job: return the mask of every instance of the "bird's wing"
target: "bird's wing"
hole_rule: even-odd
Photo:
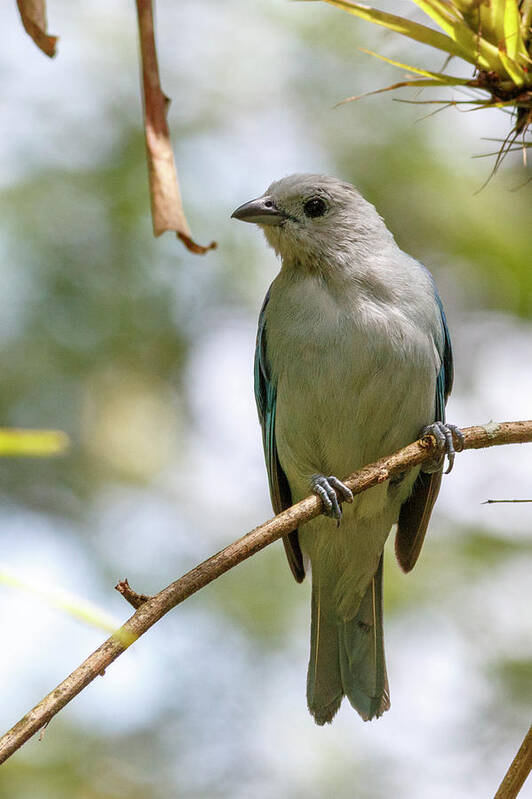
[[[269,291],[262,306],[259,320],[255,355],[254,376],[254,384],[255,396],[262,433],[264,450],[272,505],[276,514],[292,505],[291,493],[287,478],[279,462],[275,434],[276,402],[277,398],[276,385],[270,377],[270,371],[267,358],[265,311],[269,298]],[[297,582],[301,582],[305,575],[302,553],[300,548],[297,529],[282,538],[290,567]]]
[[[402,569],[406,572],[412,570],[418,559],[423,543],[433,507],[439,492],[443,468],[432,474],[420,473],[416,481],[411,495],[401,508],[395,542],[396,557]],[[436,301],[440,311],[443,334],[443,350],[441,354],[441,364],[436,383],[435,421],[445,422],[445,405],[452,388],[453,378],[453,361],[450,337],[445,316],[440,298],[436,293]]]

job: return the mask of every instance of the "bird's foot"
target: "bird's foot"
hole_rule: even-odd
[[[353,502],[353,495],[350,489],[346,485],[333,475],[326,477],[320,474],[312,475],[311,482],[311,491],[322,500],[323,510],[323,514],[337,520],[337,526],[339,526],[342,515],[340,501]]]
[[[444,474],[448,474],[452,470],[456,452],[462,451],[464,443],[464,436],[460,428],[455,425],[438,421],[423,428],[420,434],[420,438],[429,435],[435,438],[439,454],[436,459],[423,466],[423,471],[429,473],[437,471],[441,468],[442,462],[446,454],[448,460],[448,467]]]

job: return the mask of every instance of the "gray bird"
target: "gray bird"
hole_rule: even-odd
[[[454,457],[453,434],[458,449],[464,437],[455,426],[445,424],[444,408],[453,380],[451,344],[442,306],[431,275],[421,264],[400,250],[380,216],[352,185],[324,175],[296,174],[271,184],[262,196],[237,208],[232,217],[259,225],[283,264],[264,301],[259,321],[255,362],[255,394],[261,426],[272,503],[276,514],[313,492],[322,500],[324,514],[284,538],[286,552],[295,580],[302,582],[309,561],[312,574],[311,645],[307,682],[307,705],[317,724],[331,722],[345,695],[364,720],[379,717],[390,705],[383,642],[382,615],[383,546],[393,524],[397,523],[396,554],[403,571],[411,571],[417,560],[440,486],[445,452],[451,469]],[[354,498],[339,478],[412,442],[429,431],[441,446],[437,459],[422,471],[413,469]],[[337,520],[338,530],[327,517]]]

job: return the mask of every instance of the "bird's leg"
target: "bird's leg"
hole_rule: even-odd
[[[326,477],[320,474],[314,474],[311,479],[311,491],[322,500],[323,508],[323,514],[337,520],[338,527],[342,516],[340,501],[353,502],[353,495],[350,489],[336,477],[333,475]]]
[[[455,454],[463,449],[464,439],[462,431],[455,425],[437,421],[423,428],[420,433],[420,437],[430,435],[435,438],[439,454],[435,459],[422,466],[422,471],[426,473],[432,473],[438,471],[441,467],[443,459],[447,454],[448,462],[448,467],[445,474],[449,473],[452,469],[454,464]]]

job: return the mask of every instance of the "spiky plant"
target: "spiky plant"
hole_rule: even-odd
[[[513,113],[513,126],[499,153],[498,163],[504,154],[512,148],[519,136],[523,138],[520,143],[524,153],[531,142],[525,139],[532,120],[532,0],[412,0],[441,30],[349,0],[323,0],[328,3],[351,14],[384,27],[444,52],[450,58],[459,57],[474,66],[473,77],[455,77],[443,72],[435,72],[397,62],[368,50],[364,51],[420,77],[407,80],[376,90],[380,92],[405,87],[465,86],[479,91],[474,100],[464,100],[480,107],[508,107]]]

